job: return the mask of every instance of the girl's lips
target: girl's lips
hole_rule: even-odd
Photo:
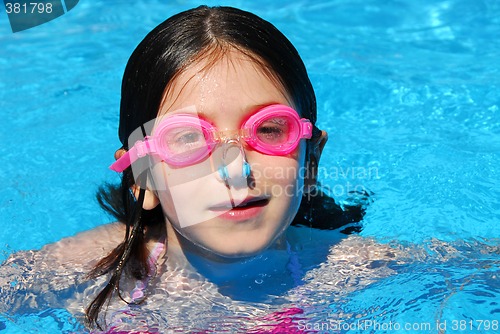
[[[235,221],[242,221],[251,219],[257,216],[262,212],[265,207],[269,202],[269,198],[251,198],[244,201],[235,207],[231,207],[231,205],[226,205],[224,204],[212,207],[210,210],[214,212],[220,212],[218,217],[223,219]]]

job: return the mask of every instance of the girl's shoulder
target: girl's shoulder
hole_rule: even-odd
[[[125,232],[125,225],[121,223],[117,222],[99,226],[93,229],[81,232],[73,236],[62,239],[60,241],[44,246],[40,251],[46,259],[54,263],[65,264],[69,264],[78,267],[83,267],[89,271],[96,263],[110,252],[124,240]]]
[[[0,312],[31,312],[37,310],[41,306],[62,307],[61,303],[68,298],[68,292],[82,290],[88,280],[87,275],[97,262],[123,241],[125,226],[119,222],[100,226],[94,229],[80,233],[74,236],[65,238],[59,241],[45,246],[39,250],[19,251],[10,255],[0,266]]]
[[[408,261],[415,255],[411,249],[395,243],[390,243],[386,244],[380,243],[373,239],[350,234],[349,236],[341,240],[330,248],[325,260],[317,267],[306,273],[305,280],[311,282],[316,285],[315,289],[329,291],[334,290],[340,293],[346,293],[366,286],[382,278],[394,275],[399,265]]]

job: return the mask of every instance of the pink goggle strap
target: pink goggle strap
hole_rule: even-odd
[[[140,158],[148,154],[156,152],[154,142],[151,137],[146,137],[144,141],[140,141],[136,142],[132,148],[128,151],[120,158],[113,163],[109,168],[114,171],[118,172],[122,172]]]
[[[302,135],[299,137],[302,139],[309,139],[312,137],[313,127],[312,123],[307,119],[303,118],[301,120],[300,118],[301,124],[301,129]]]
[[[122,172],[132,164],[136,159],[137,161],[137,157],[134,153],[133,155],[134,148],[134,146],[132,149],[128,151],[121,157],[112,164],[109,168],[114,171],[121,173]]]

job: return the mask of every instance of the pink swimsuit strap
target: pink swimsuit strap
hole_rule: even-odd
[[[150,280],[156,273],[156,265],[159,258],[165,248],[165,244],[163,239],[156,243],[153,249],[149,255],[147,261],[149,270],[148,274],[146,278],[142,280],[137,280],[135,287],[130,293],[132,300],[131,302],[134,303],[144,298],[144,292]]]

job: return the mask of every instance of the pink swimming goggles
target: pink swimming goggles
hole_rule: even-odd
[[[270,155],[282,156],[291,153],[298,145],[301,139],[311,139],[313,125],[308,119],[300,118],[295,110],[287,106],[278,104],[264,107],[248,118],[237,131],[219,131],[210,123],[191,114],[173,114],[164,118],[155,128],[151,136],[147,136],[142,140],[136,142],[131,149],[114,163],[109,168],[120,173],[137,160],[147,155],[155,156],[170,165],[176,167],[183,167],[195,164],[205,159],[219,143],[232,142],[243,140],[251,147],[259,152]]]

